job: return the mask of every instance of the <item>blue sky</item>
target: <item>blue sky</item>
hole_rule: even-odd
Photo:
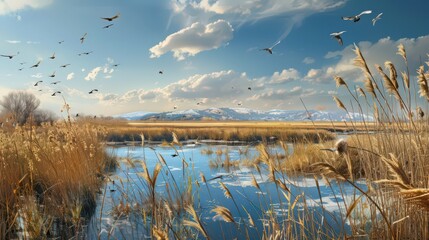
[[[401,71],[404,65],[396,51],[397,44],[404,43],[410,60],[410,68],[413,75],[421,61],[428,61],[429,41],[426,14],[429,2],[422,0],[411,0],[404,2],[385,0],[301,0],[131,0],[122,1],[111,0],[1,0],[0,5],[0,55],[16,55],[11,59],[0,57],[0,97],[14,90],[31,91],[42,101],[41,107],[59,113],[64,103],[61,97],[51,97],[52,92],[59,91],[75,113],[111,115],[135,111],[172,111],[175,106],[178,110],[217,107],[244,107],[263,110],[274,109],[303,109],[300,96],[310,109],[337,110],[331,96],[336,95],[348,103],[348,95],[341,89],[336,89],[333,77],[337,75],[342,76],[351,86],[362,85],[362,73],[352,65],[354,43],[359,46],[371,66],[375,64],[383,65],[386,60],[394,62]],[[340,17],[355,15],[365,10],[372,10],[372,14],[362,16],[359,22],[344,21]],[[329,34],[346,30],[342,36],[345,45],[341,46]],[[269,47],[280,40],[280,44],[274,47],[272,55],[260,50]],[[384,13],[374,27],[371,21],[378,13]],[[111,17],[119,13],[120,17],[110,22],[100,18]],[[93,94],[87,94],[93,88],[100,90]],[[40,67],[29,68],[40,60]],[[84,44],[79,40],[87,32]],[[32,85],[39,80],[44,81],[36,87]],[[107,29],[101,28],[111,23],[115,24]],[[93,52],[88,55],[77,55],[84,52]],[[62,81],[55,85],[49,83],[55,81]],[[55,52],[55,59],[48,58]],[[59,67],[65,64],[71,64],[65,68]],[[55,72],[55,78],[49,76]]]

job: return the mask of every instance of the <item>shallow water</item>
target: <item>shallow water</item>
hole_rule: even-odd
[[[121,202],[127,202],[134,206],[141,203],[141,192],[147,192],[147,188],[139,174],[143,171],[141,162],[145,161],[151,175],[154,168],[159,161],[159,154],[163,156],[169,168],[164,166],[156,183],[156,192],[162,196],[166,196],[166,185],[171,186],[175,183],[184,192],[186,187],[184,183],[191,177],[194,196],[194,206],[204,223],[209,235],[217,239],[246,239],[244,232],[231,223],[227,223],[215,216],[211,210],[216,205],[224,206],[230,210],[239,226],[250,225],[246,211],[251,215],[255,223],[255,227],[248,228],[250,237],[259,240],[269,214],[275,214],[280,221],[287,218],[289,209],[288,202],[280,188],[268,180],[268,171],[262,167],[260,173],[252,167],[245,166],[226,168],[210,168],[209,163],[219,157],[215,153],[217,149],[227,150],[230,161],[252,159],[258,155],[257,150],[250,146],[233,146],[221,145],[209,147],[215,152],[210,155],[200,153],[208,147],[204,145],[187,145],[177,148],[156,146],[138,147],[128,147],[110,148],[118,157],[130,159],[120,161],[120,165],[114,174],[110,176],[102,193],[99,197],[97,211],[88,227],[87,238],[92,239],[109,239],[139,239],[150,238],[150,234],[139,213],[131,211],[130,215],[118,217],[112,216],[113,208]],[[291,192],[291,202],[298,198],[293,214],[298,214],[306,209],[324,226],[317,224],[312,227],[321,228],[331,226],[338,236],[342,236],[341,229],[349,230],[348,226],[340,227],[345,210],[345,203],[349,204],[356,197],[360,195],[352,186],[334,181],[328,185],[320,179],[315,180],[313,176],[288,178],[284,174],[277,176],[283,180]],[[234,200],[225,197],[224,191],[220,186],[219,181],[223,182],[229,188]],[[272,153],[284,153],[281,148],[274,146],[269,148]],[[204,174],[206,179],[217,178],[207,182],[207,187],[200,179],[200,173]],[[252,186],[251,182],[253,175],[260,186],[261,190]],[[190,165],[184,169],[182,158]],[[248,149],[247,154],[241,154],[245,149]],[[364,184],[357,183],[360,187],[365,188]],[[220,158],[225,159],[224,153]],[[177,157],[171,156],[178,153]],[[195,182],[199,182],[200,188]]]

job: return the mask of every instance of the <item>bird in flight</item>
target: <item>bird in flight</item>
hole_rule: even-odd
[[[375,18],[372,19],[373,26],[375,26],[375,23],[379,20],[380,20],[383,13],[378,14]]]
[[[50,75],[48,76],[52,78],[56,76],[55,74],[56,72],[55,71]]]
[[[111,24],[104,26],[103,29],[106,29],[111,27],[115,24]]]
[[[252,90],[252,88],[250,87],[248,87],[248,90]]]
[[[98,92],[98,89],[91,89],[93,90],[89,91],[89,94],[91,94],[95,92]]]
[[[54,82],[50,83],[54,85],[55,85],[61,82],[62,81],[56,81]]]
[[[279,41],[277,42],[272,46],[268,48],[261,49],[261,51],[266,51],[270,54],[274,54],[273,53],[272,49],[282,41]]]
[[[84,55],[88,55],[92,53],[94,51],[89,51],[91,52],[83,52],[78,54],[78,56]]]
[[[121,64],[113,64],[112,67],[117,67]]]
[[[31,68],[35,68],[39,66],[41,62],[41,60],[40,60],[35,64],[30,67]]]
[[[19,52],[16,53],[18,54],[12,55],[0,55],[0,56],[9,58],[10,59],[11,59],[19,54]]]
[[[50,96],[56,96],[56,94],[61,94],[61,91],[57,91],[55,92]]]
[[[162,74],[163,74],[163,70],[161,70],[157,73]]]
[[[34,86],[38,86],[39,83],[44,82],[41,80],[39,81],[37,81],[34,85]]]
[[[87,33],[85,33],[80,39],[82,45],[85,39],[86,39]]]
[[[20,68],[17,70],[21,71],[25,68]]]
[[[55,55],[55,51],[52,56],[51,55],[50,59],[55,59],[56,58]]]
[[[60,44],[61,44],[65,41],[63,40],[62,40],[57,43]]]
[[[71,64],[63,64],[65,65],[61,65],[60,67],[65,68]]]
[[[361,16],[365,14],[370,14],[373,12],[370,10],[366,10],[355,16],[346,17],[342,17],[343,20],[349,20],[354,22],[358,22],[359,21]]]
[[[346,32],[347,31],[342,31],[340,32],[335,32],[330,34],[331,37],[332,35],[332,37],[337,39],[338,43],[342,46],[343,45],[343,41],[341,37],[342,34]]]
[[[100,18],[108,21],[112,21],[118,18],[119,18],[120,14],[119,13],[114,16],[112,17],[102,17]]]

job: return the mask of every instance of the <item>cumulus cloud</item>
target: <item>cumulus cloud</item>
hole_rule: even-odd
[[[66,78],[68,80],[72,80],[73,79],[75,74],[74,73],[74,72],[70,73],[69,73]]]
[[[233,38],[233,29],[230,23],[224,20],[218,20],[216,21],[205,25],[199,22],[194,23],[190,26],[170,35],[163,41],[149,49],[151,53],[151,58],[156,58],[170,51],[173,52],[173,56],[178,60],[183,60],[188,56],[194,56],[200,52],[219,48]]]
[[[94,81],[96,78],[98,74],[102,68],[101,67],[98,67],[94,68],[91,72],[90,71],[84,79],[88,81],[92,81],[90,80]]]
[[[53,2],[53,0],[4,0],[0,2],[0,15],[3,15],[15,12],[19,10],[25,9],[28,8],[36,9],[41,8],[47,6]],[[17,19],[20,20],[20,17]]]
[[[276,84],[288,82],[300,79],[300,74],[297,69],[292,68],[288,68],[290,69],[285,69],[281,71],[283,72],[275,72],[272,76],[270,82],[271,83],[276,83]]]
[[[416,38],[405,38],[394,40],[389,37],[383,38],[374,43],[368,42],[360,42],[358,45],[371,71],[376,75],[378,74],[374,67],[375,63],[383,66],[385,61],[391,61],[397,66],[398,70],[403,69],[404,63],[402,57],[397,54],[397,47],[400,43],[404,44],[407,53],[410,69],[417,69],[420,64],[420,56],[425,55],[429,52],[429,35]],[[325,72],[331,76],[340,75],[347,81],[359,81],[363,80],[363,75],[359,69],[353,65],[353,60],[356,56],[352,50],[354,47],[349,44],[344,50],[333,53],[329,53],[324,57],[338,57],[339,61],[333,65],[325,68]]]

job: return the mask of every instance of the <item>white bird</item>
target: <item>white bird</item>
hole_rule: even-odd
[[[266,48],[260,50],[262,51],[266,51],[271,54],[273,53],[272,49],[282,41],[279,41],[277,42],[272,46],[270,48]]]
[[[355,16],[346,17],[342,17],[343,20],[350,20],[354,22],[358,22],[359,21],[361,16],[365,14],[370,14],[373,12],[370,10],[366,10]]]
[[[343,45],[343,41],[341,37],[342,34],[346,32],[347,31],[342,31],[340,32],[335,32],[330,34],[331,37],[332,35],[332,37],[337,39],[338,43],[341,45]]]
[[[373,26],[375,26],[375,23],[379,20],[380,20],[383,13],[378,14],[375,18],[372,19]]]
[[[344,139],[340,139],[335,143],[335,147],[334,148],[320,149],[321,150],[330,151],[335,153],[339,155],[345,154],[346,153],[348,148],[348,144],[346,140]]]

